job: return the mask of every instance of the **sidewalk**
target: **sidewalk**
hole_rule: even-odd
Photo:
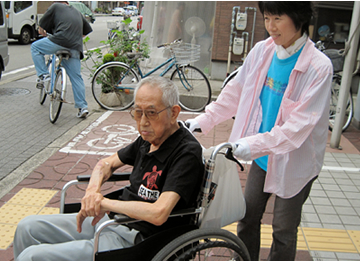
[[[5,261],[13,260],[12,247],[12,238],[17,224],[24,216],[32,214],[50,214],[59,212],[60,190],[66,182],[75,179],[77,175],[90,174],[97,161],[104,156],[110,155],[133,140],[138,136],[135,124],[128,112],[114,112],[106,111],[92,113],[88,119],[88,127],[82,130],[76,128],[65,135],[74,137],[71,141],[65,143],[61,140],[57,140],[44,150],[41,155],[32,159],[32,164],[38,167],[28,170],[26,164],[22,168],[22,177],[9,177],[9,185],[7,191],[0,192],[0,260]],[[304,260],[328,261],[333,260],[360,260],[360,135],[360,131],[352,127],[342,136],[341,142],[342,150],[327,148],[324,166],[319,178],[314,184],[309,198],[304,206],[301,225],[298,235],[298,246],[297,261]],[[232,127],[232,119],[217,126],[206,136],[197,133],[196,136],[203,146],[208,147],[227,141]],[[263,218],[261,250],[261,260],[265,260],[271,244],[271,225],[273,196]],[[81,185],[69,189],[67,198],[69,202],[79,202],[84,192],[85,186]],[[119,183],[108,183],[103,188],[104,192],[112,190],[123,185]],[[250,166],[246,166],[245,171],[239,174],[243,187],[246,181],[246,174]],[[194,113],[182,113],[178,119],[182,120],[195,117]],[[236,224],[225,227],[232,232],[236,232]],[[121,170],[129,170],[128,167]]]

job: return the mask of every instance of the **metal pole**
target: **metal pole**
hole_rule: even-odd
[[[339,148],[340,141],[342,130],[343,121],[345,114],[349,90],[351,85],[352,77],[356,55],[359,38],[359,29],[354,36],[350,44],[350,49],[345,57],[342,77],[339,95],[339,101],[337,105],[335,119],[334,127],[331,135],[330,146],[332,148]],[[349,38],[355,31],[360,18],[360,2],[355,0],[354,4],[350,29]]]

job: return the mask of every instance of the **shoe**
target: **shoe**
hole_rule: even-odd
[[[49,74],[45,74],[40,76],[39,76],[36,81],[37,82],[36,87],[36,88],[40,89],[44,88],[44,85],[45,83],[50,81],[51,77]]]
[[[77,114],[77,117],[80,118],[86,118],[89,112],[88,112],[87,108],[79,108],[79,110]]]

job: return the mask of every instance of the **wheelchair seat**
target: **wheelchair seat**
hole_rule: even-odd
[[[94,247],[94,260],[104,260],[108,261],[113,260],[131,261],[144,260],[160,261],[169,260],[200,260],[209,254],[219,260],[228,260],[251,261],[246,246],[239,238],[229,231],[221,229],[221,225],[217,222],[210,222],[214,227],[205,226],[203,229],[201,225],[202,219],[206,220],[206,211],[214,198],[215,190],[212,181],[214,170],[215,158],[223,148],[227,149],[226,155],[232,155],[225,158],[234,160],[231,152],[232,146],[230,143],[224,143],[215,147],[209,159],[205,163],[204,181],[202,185],[197,208],[181,210],[172,212],[169,218],[188,215],[194,215],[194,223],[192,224],[178,226],[162,231],[150,236],[131,247],[101,252],[98,252],[98,242],[101,231],[108,226],[116,224],[124,224],[138,221],[123,215],[115,215],[115,219],[107,221],[100,225],[95,234]],[[60,208],[60,213],[73,213],[80,211],[81,203],[65,204],[65,197],[67,189],[74,184],[85,183],[90,179],[90,175],[83,176],[78,176],[77,180],[68,182],[64,187],[61,193]],[[130,173],[114,173],[108,181],[121,181],[128,180]],[[123,189],[119,189],[104,196],[112,199],[118,199]],[[240,211],[240,215],[244,214],[244,211]]]

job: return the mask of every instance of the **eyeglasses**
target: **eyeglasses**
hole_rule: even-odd
[[[145,115],[145,116],[148,120],[153,121],[157,120],[159,118],[159,114],[167,109],[171,108],[171,106],[169,106],[164,109],[159,111],[157,111],[154,109],[147,109],[143,110],[134,108],[131,109],[130,114],[133,119],[137,121],[140,121],[144,113]]]

